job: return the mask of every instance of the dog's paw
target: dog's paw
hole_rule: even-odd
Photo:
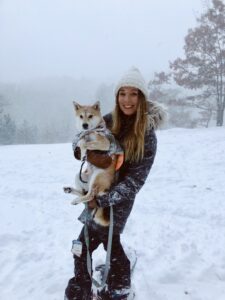
[[[65,193],[72,193],[72,188],[70,187],[64,187],[63,189]]]
[[[78,200],[74,199],[71,203],[72,205],[76,205],[80,203],[76,201]]]

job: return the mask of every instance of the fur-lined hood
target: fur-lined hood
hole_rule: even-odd
[[[156,129],[160,127],[165,123],[167,116],[166,109],[164,106],[160,105],[159,104],[152,101],[148,101],[148,119],[149,125],[148,123],[149,128]]]

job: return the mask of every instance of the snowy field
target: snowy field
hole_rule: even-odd
[[[137,249],[138,261],[133,278],[138,300],[225,300],[225,128],[211,128],[209,129],[172,129],[158,132],[158,150],[156,160],[146,184],[138,195],[132,212],[122,238],[124,245]],[[84,206],[70,206],[71,196],[63,193],[62,186],[73,184],[74,174],[79,170],[79,163],[74,160],[70,144],[49,145],[0,146],[0,176],[1,180],[0,191],[0,299],[15,300],[62,300],[68,279],[73,276],[73,261],[71,251],[71,240],[77,237],[82,227],[77,218]],[[96,255],[98,260],[103,253],[101,248]]]

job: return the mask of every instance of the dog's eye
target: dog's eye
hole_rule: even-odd
[[[89,115],[88,117],[90,120],[93,116],[94,115]]]
[[[83,119],[83,115],[80,115],[80,118]]]

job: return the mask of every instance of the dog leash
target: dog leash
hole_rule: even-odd
[[[82,162],[79,174],[79,178],[81,182],[86,183],[88,183],[88,181],[84,181],[82,178],[82,172],[83,166],[86,161],[86,157],[85,155],[82,159]]]
[[[90,243],[88,231],[87,221],[87,217],[86,216],[86,221],[84,227],[84,231],[85,241],[87,249],[87,266],[88,272],[93,284],[98,288],[103,288],[106,284],[106,282],[108,275],[110,267],[111,252],[112,248],[113,228],[113,206],[110,206],[110,220],[108,236],[107,249],[106,259],[104,272],[102,282],[100,283],[92,277],[92,269],[91,256],[89,250],[89,243]],[[87,204],[85,204],[86,206],[86,211],[87,209]]]

